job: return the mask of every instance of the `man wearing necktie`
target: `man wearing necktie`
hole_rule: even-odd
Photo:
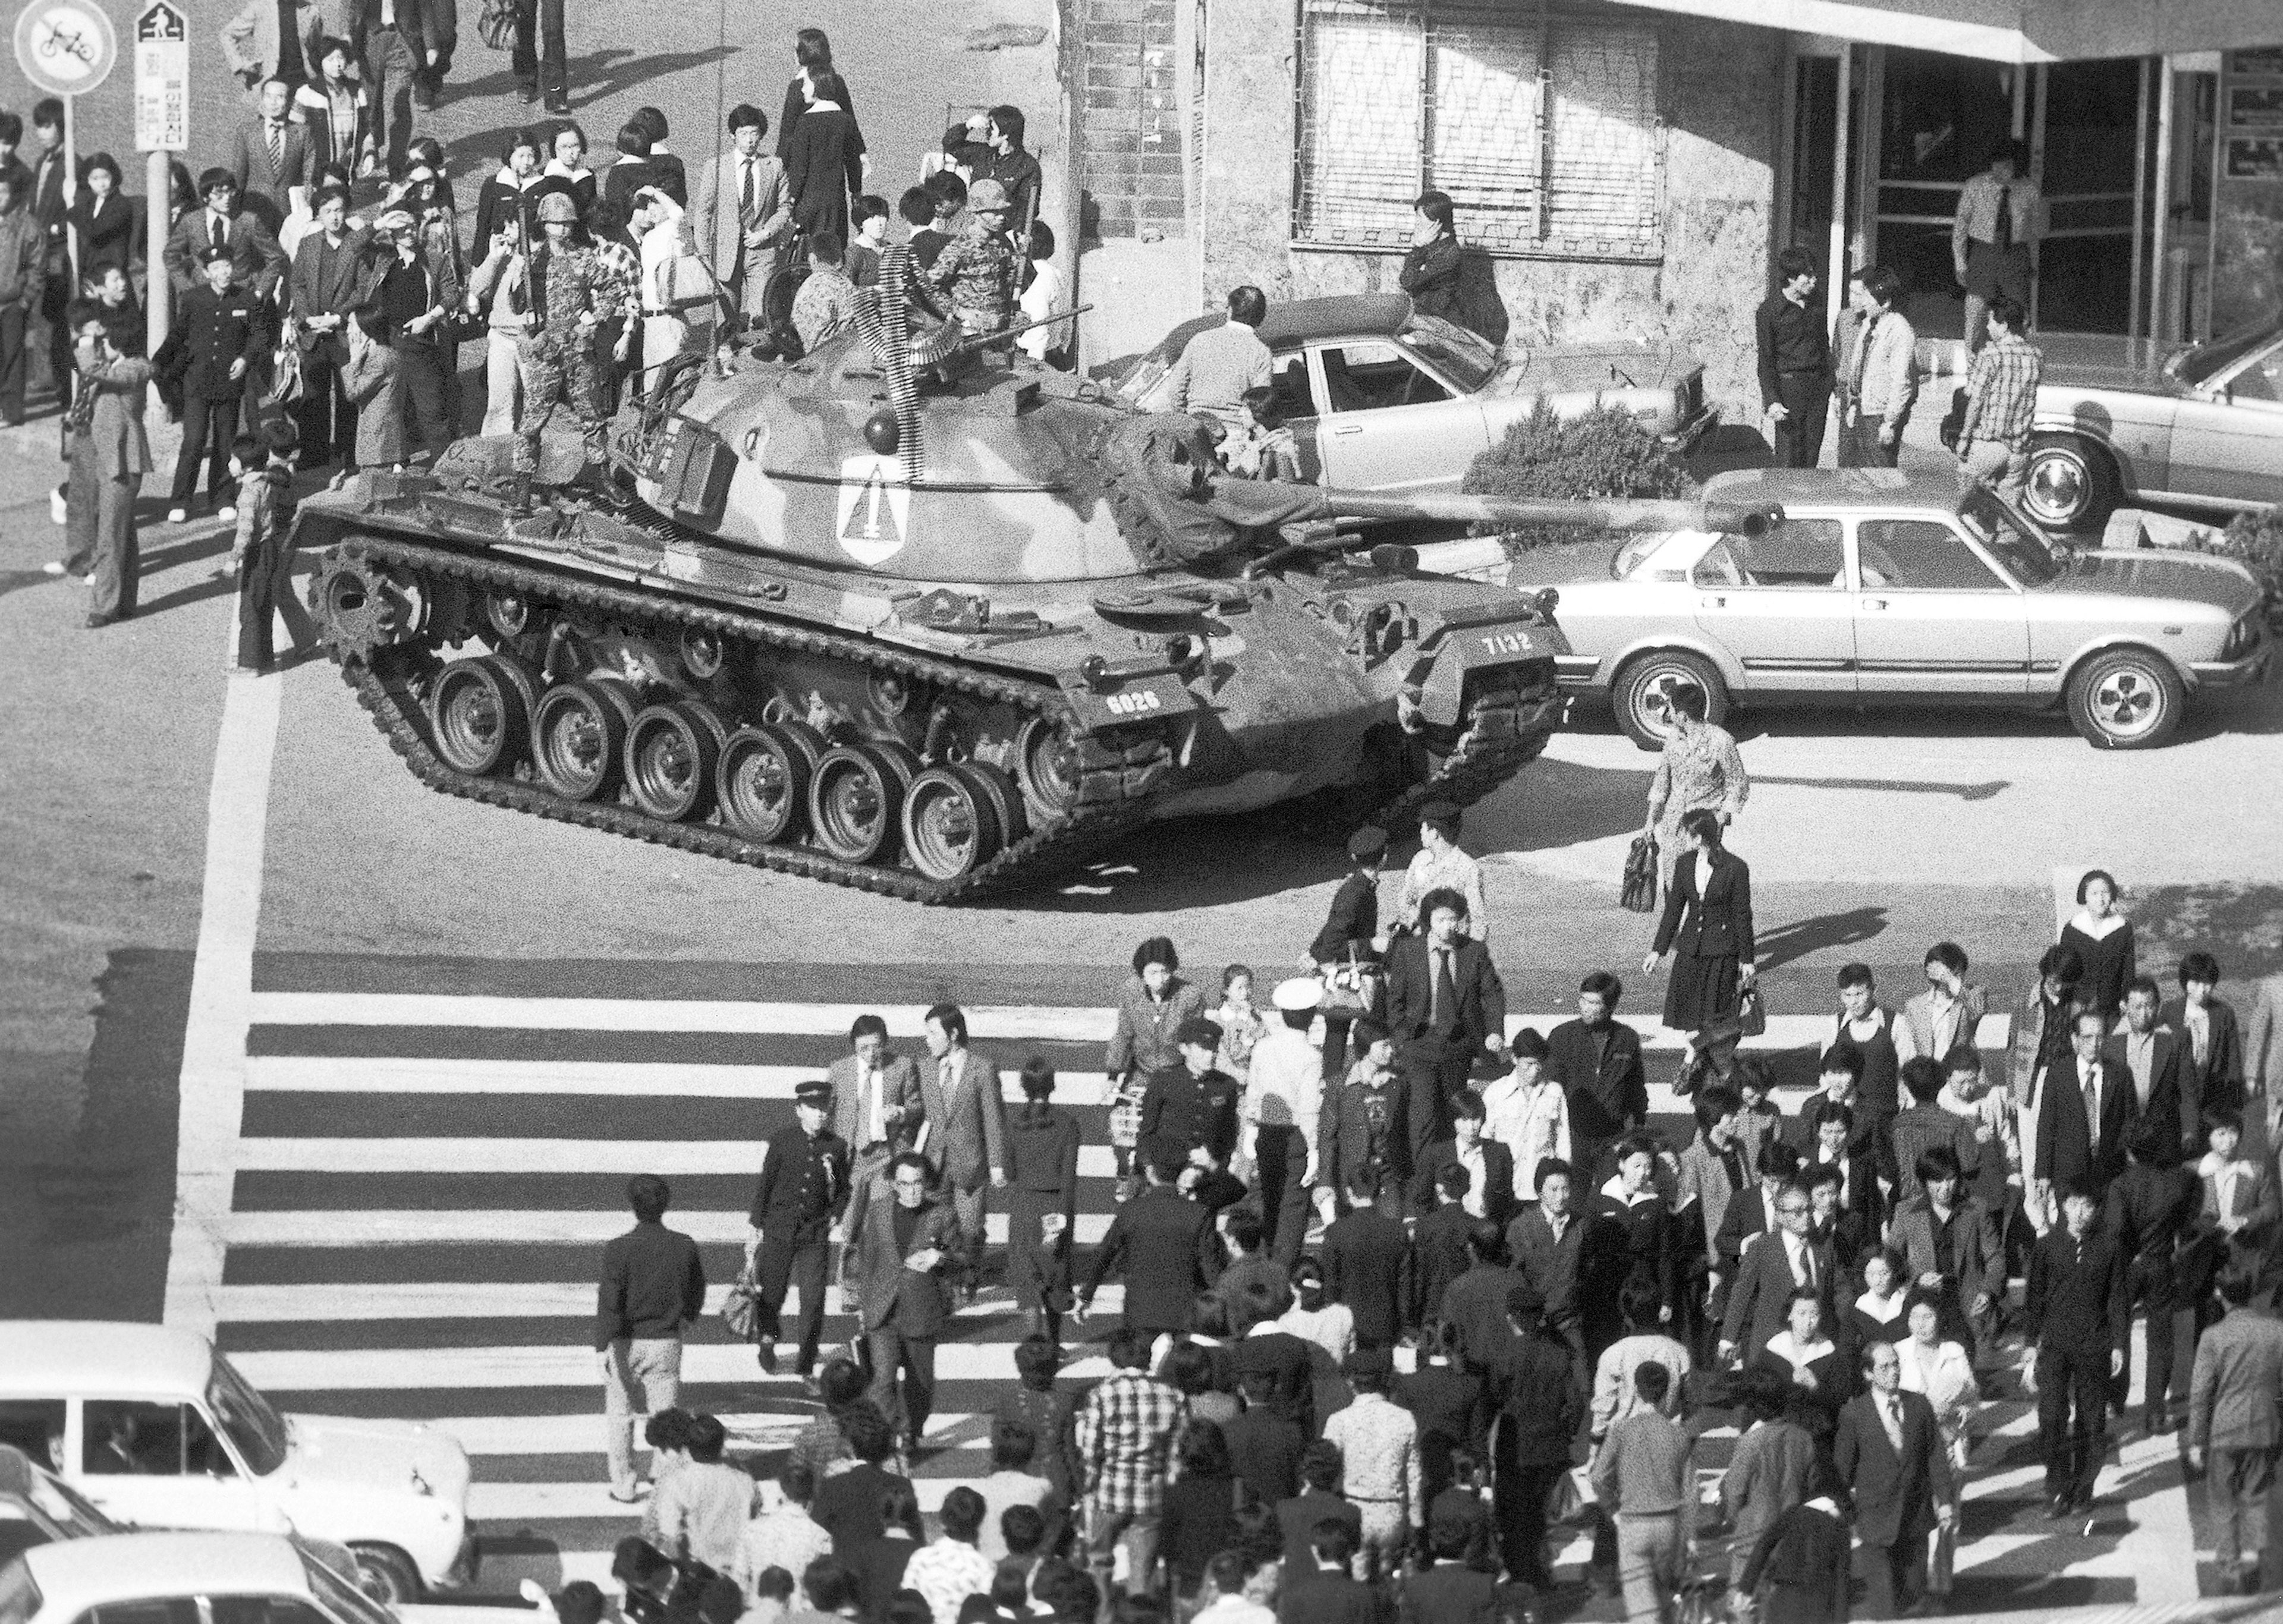
[[[1486,946],[1467,935],[1468,903],[1456,890],[1438,888],[1425,894],[1419,910],[1426,935],[1408,935],[1397,943],[1388,957],[1387,1023],[1399,1045],[1398,1059],[1408,1088],[1411,1166],[1424,1166],[1427,1146],[1451,1137],[1451,1102],[1466,1089],[1475,1061],[1487,1053],[1504,1053],[1506,1006],[1503,990]]]
[[[732,147],[713,161],[700,194],[697,238],[736,315],[750,323],[762,312],[765,291],[791,226],[791,205],[783,162],[761,149],[767,128],[767,117],[755,106],[740,103],[727,117]]]
[[[964,1298],[972,1302],[984,1256],[988,1188],[1006,1186],[1003,1095],[996,1063],[969,1045],[965,1015],[956,1006],[946,1003],[930,1008],[923,1023],[931,1062],[921,1079],[930,1131],[919,1147],[947,1182],[962,1238]]]
[[[2100,1201],[2092,1187],[2082,1183],[2063,1186],[2062,1224],[2042,1236],[2030,1254],[2024,1325],[2036,1353],[2025,1372],[2025,1386],[2036,1395],[2051,1516],[2058,1519],[2089,1510],[2106,1445],[2106,1419],[2114,1384],[2124,1372],[2131,1308],[2124,1252],[2113,1233],[2093,1231]]]
[[[1970,354],[1979,349],[1986,338],[1985,322],[1991,299],[2003,292],[2029,307],[2036,273],[2036,247],[2044,232],[2044,206],[2038,183],[2026,175],[2029,151],[2019,140],[2004,140],[1994,147],[1986,170],[1965,183],[1952,225],[1952,245],[1955,278],[1965,292],[1964,338]]]
[[[287,120],[290,89],[283,80],[272,78],[261,85],[257,113],[237,130],[230,167],[247,210],[255,213],[273,232],[281,226],[297,192],[306,190],[308,180],[308,128]]]
[[[1958,1512],[1958,1485],[1927,1399],[1901,1387],[1900,1354],[1892,1343],[1879,1340],[1864,1348],[1860,1356],[1867,1390],[1848,1402],[1840,1412],[1833,1442],[1833,1462],[1852,1495],[1867,1581],[1866,1617],[1896,1618],[1916,1608],[1927,1588],[1927,1541],[1936,1527],[1955,1527]]]
[[[2048,1072],[2045,1096],[2038,1108],[2037,1174],[2046,1195],[2072,1183],[2084,1182],[2098,1194],[2122,1169],[2124,1138],[2135,1116],[2135,1100],[2129,1074],[2102,1053],[2107,1036],[2105,1019],[2096,1010],[2078,1009],[2071,1017],[2069,1068]]]
[[[885,1022],[877,1014],[866,1014],[857,1016],[848,1034],[852,1053],[834,1061],[827,1072],[835,1107],[835,1130],[851,1153],[844,1227],[857,1221],[875,1185],[885,1182],[893,1155],[915,1148],[927,1120],[919,1075],[912,1058],[892,1052]]]

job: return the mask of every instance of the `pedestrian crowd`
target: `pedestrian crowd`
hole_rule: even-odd
[[[2035,1400],[2050,1515],[2086,1518],[2128,1391],[2135,1311],[2147,1317],[2140,1422],[2151,1436],[2176,1430],[2173,1347],[2181,1319],[2193,1344],[2185,1440],[2223,1509],[2222,1565],[2254,1585],[2283,1426],[2283,1325],[2253,1310],[2278,1267],[2277,1099],[2283,1068],[2283,977],[2240,1026],[2209,954],[2188,953],[2169,991],[2141,973],[2117,882],[2098,869],[2011,1014],[2002,1059],[1979,1042],[1993,999],[1952,942],[1926,949],[1923,987],[1891,1000],[1860,963],[1839,969],[1828,1020],[1798,1062],[1816,1084],[1794,1107],[1779,1097],[1769,1053],[1745,1044],[1757,984],[1749,870],[1723,836],[1749,786],[1734,770],[1660,772],[1653,825],[1679,800],[1680,841],[1646,967],[1666,977],[1663,1025],[1691,1034],[1674,1091],[1695,1121],[1685,1139],[1652,1123],[1641,1034],[1619,1016],[1625,986],[1605,968],[1579,981],[1575,1019],[1511,1037],[1479,877],[1451,806],[1427,807],[1421,848],[1399,881],[1383,878],[1385,835],[1364,828],[1305,971],[1259,997],[1245,965],[1201,984],[1164,936],[1135,949],[1103,1062],[1117,1210],[1095,1247],[1075,1243],[1084,1129],[1040,1057],[1009,1068],[1023,1103],[1001,1105],[1001,1058],[978,1050],[955,1005],[926,1011],[923,1053],[900,1053],[880,1016],[857,1020],[847,1055],[798,1089],[798,1128],[767,1147],[730,1322],[775,1374],[782,1336],[821,1407],[773,1488],[717,1470],[719,1425],[677,1412],[680,1339],[705,1301],[695,1245],[663,1225],[664,1183],[635,1180],[635,1229],[611,1245],[596,1335],[609,1398],[613,1494],[646,1503],[650,1543],[719,1591],[721,1618],[798,1595],[815,1614],[882,1620],[1492,1620],[1556,1599],[1549,1539],[1590,1531],[1589,1581],[1640,1620],[1670,1619],[1685,1593],[1727,1589],[1775,1620],[1939,1612],[1951,1588],[1986,1405],[2009,1387]],[[907,1472],[929,1455],[939,1344],[993,1271],[1025,1319],[1015,1382],[991,1418],[991,1478],[944,1501],[939,1536],[926,1541]],[[1056,1381],[1071,1342],[1103,1339],[1110,1371],[1086,1390]],[[858,1325],[846,1348],[824,1343],[824,1286],[836,1275]],[[1699,1484],[1700,1437],[1741,1428],[1714,1496]],[[637,1477],[631,1428],[649,1411],[652,1484]],[[991,1210],[1005,1213],[1004,1256],[986,1258]],[[1734,760],[1705,730],[1683,758]]]
[[[859,290],[891,277],[922,318],[982,339],[1065,307],[1021,109],[999,105],[953,127],[894,206],[866,190],[871,159],[825,35],[802,28],[778,124],[750,102],[729,111],[725,147],[695,171],[670,149],[667,116],[643,106],[596,155],[561,84],[561,0],[524,0],[503,12],[526,101],[544,96],[551,120],[506,135],[495,169],[470,190],[418,119],[436,105],[457,38],[452,0],[252,0],[222,30],[223,54],[245,81],[248,111],[224,161],[197,175],[174,166],[162,266],[142,263],[144,199],[127,196],[117,162],[97,152],[65,175],[59,103],[36,107],[37,160],[19,161],[20,119],[0,113],[0,416],[23,419],[27,322],[44,321],[72,473],[57,495],[69,545],[46,570],[90,585],[90,627],[134,614],[140,486],[153,467],[143,419],[144,385],[152,382],[183,432],[163,512],[172,524],[207,513],[240,529],[231,559],[247,594],[282,567],[292,510],[289,479],[249,526],[241,488],[266,469],[399,471],[432,465],[479,416],[483,434],[515,437],[510,469],[518,505],[526,505],[548,430],[578,434],[587,481],[603,477],[605,425],[623,400],[645,399],[687,359],[797,355],[853,325]],[[172,317],[162,344],[146,355],[144,311],[152,275],[168,278]],[[1065,330],[1051,322],[1008,338],[1040,360],[1069,365]],[[462,374],[464,346],[482,345],[482,368]],[[305,620],[292,622],[297,646],[315,641]]]

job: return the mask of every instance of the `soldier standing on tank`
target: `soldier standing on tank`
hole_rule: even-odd
[[[599,322],[622,306],[627,291],[607,260],[594,249],[573,242],[578,207],[567,193],[551,190],[538,202],[536,212],[545,237],[530,255],[528,271],[532,321],[517,339],[526,408],[514,462],[516,508],[527,511],[531,483],[538,470],[542,435],[558,408],[566,407],[580,423],[587,473],[598,472],[604,461],[605,425],[600,409],[594,343]]]
[[[1011,324],[1019,260],[1005,230],[1010,206],[1005,190],[995,180],[978,180],[968,190],[969,221],[957,237],[943,250],[928,276],[929,285],[949,303],[950,314],[969,336],[995,334]]]

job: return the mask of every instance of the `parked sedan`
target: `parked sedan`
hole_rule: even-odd
[[[1562,416],[1580,415],[1603,404],[1623,408],[1678,450],[1693,445],[1715,419],[1703,400],[1703,367],[1678,346],[1628,342],[1547,346],[1504,355],[1478,335],[1442,319],[1416,313],[1407,294],[1321,298],[1272,304],[1258,333],[1274,354],[1273,383],[1284,419],[1298,443],[1302,474],[1310,481],[1344,488],[1397,492],[1456,491],[1474,458],[1546,400]],[[1189,338],[1224,318],[1202,317],[1178,326],[1128,370],[1117,386],[1120,400],[1147,409],[1170,408],[1165,379]]]
[[[0,1624],[105,1624],[113,1620],[141,1624],[496,1624],[513,1614],[466,1605],[392,1605],[370,1597],[335,1565],[327,1549],[281,1533],[135,1533],[42,1544],[27,1550],[0,1568]]]
[[[2038,523],[2056,530],[2097,532],[2115,507],[2140,500],[2178,503],[2222,516],[2283,501],[2283,312],[2244,331],[2208,343],[2164,351],[2146,342],[2059,337],[2042,341],[2046,353],[2037,404],[2026,510]]]
[[[1780,505],[1786,519],[1759,538],[1694,531],[1655,533],[1597,548],[1524,554],[1513,563],[1509,585],[1559,587],[1558,620],[1575,653],[1556,659],[1564,687],[1611,697],[1620,723],[1643,749],[1659,748],[1668,729],[1664,695],[1683,680],[1704,688],[1716,719],[1733,703],[1983,703],[2042,710],[2061,705],[2087,741],[2108,748],[2153,747],[2174,733],[2193,693],[2260,680],[2271,657],[2256,578],[2234,561],[2158,550],[2084,552],[2050,545],[2015,511],[1984,488],[1961,497],[1950,477],[1855,469],[1838,472],[1744,470],[1711,480],[1706,493]]]

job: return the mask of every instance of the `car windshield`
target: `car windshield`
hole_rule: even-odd
[[[352,1624],[399,1624],[398,1618],[383,1605],[367,1595],[346,1576],[337,1573],[297,1536],[294,1540],[312,1589],[334,1618],[347,1620]]]
[[[92,1537],[125,1533],[125,1526],[114,1521],[61,1480],[45,1473],[35,1473],[27,1497],[34,1511],[53,1524],[61,1537]]]
[[[1406,322],[1399,335],[1402,344],[1421,354],[1466,393],[1478,390],[1498,368],[1498,352],[1478,335],[1442,318],[1414,313]]]
[[[216,1355],[206,1398],[217,1423],[230,1440],[251,1473],[266,1477],[284,1462],[289,1443],[286,1424],[273,1408],[234,1368],[225,1357]]]
[[[2271,341],[2283,329],[2283,322],[2272,315],[2256,322],[2185,352],[2174,364],[2181,381],[2193,385],[2203,383],[2248,354]]]
[[[2065,566],[2051,548],[2006,508],[1986,486],[1975,490],[1960,506],[1960,515],[1972,533],[1997,556],[2013,575],[2026,587],[2043,587],[2061,576]]]
[[[0,1570],[0,1624],[27,1624],[37,1615],[43,1606],[43,1596],[20,1558]]]

